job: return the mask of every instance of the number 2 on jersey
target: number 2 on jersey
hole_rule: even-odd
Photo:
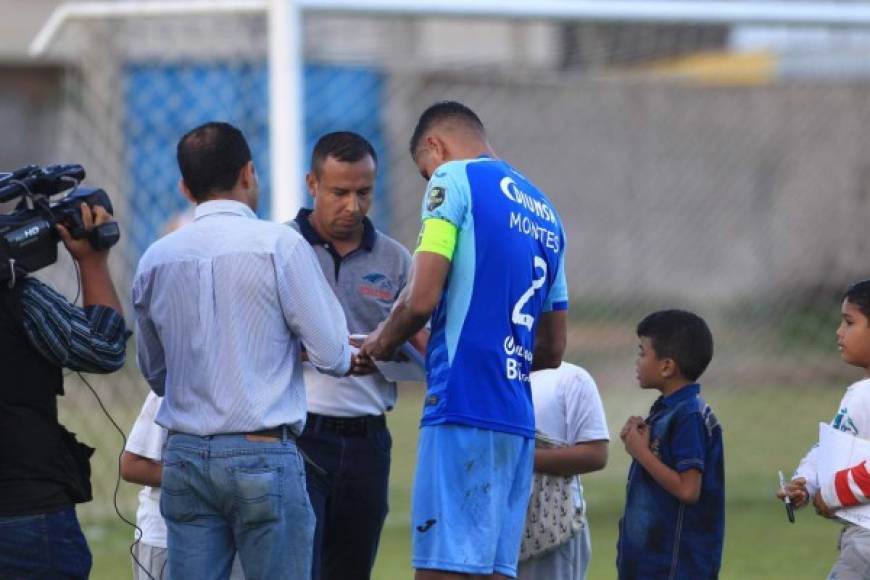
[[[543,287],[547,277],[547,264],[545,260],[539,256],[534,256],[534,271],[542,270],[541,276],[532,280],[531,286],[519,299],[515,304],[512,313],[512,323],[516,325],[526,327],[531,332],[535,320],[532,315],[523,313],[522,310],[533,296],[535,292]]]

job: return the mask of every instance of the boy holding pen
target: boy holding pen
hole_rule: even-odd
[[[837,343],[843,362],[864,369],[864,378],[850,386],[843,397],[831,425],[834,428],[861,438],[870,439],[870,279],[852,284],[845,292],[841,308],[841,322],[837,331]],[[787,496],[798,509],[812,502],[818,514],[831,519],[835,510],[870,503],[870,470],[866,461],[836,473],[832,480],[821,481],[818,474],[818,444],[802,459],[791,482],[777,494],[781,500]],[[840,554],[829,575],[829,579],[845,580],[870,578],[870,530],[851,524],[846,524],[840,539]]]

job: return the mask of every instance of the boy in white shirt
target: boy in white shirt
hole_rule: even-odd
[[[535,448],[534,471],[559,476],[574,476],[603,469],[607,462],[609,437],[604,410],[595,382],[587,371],[575,365],[563,362],[559,368],[531,372],[531,386],[537,431],[548,439],[564,446],[552,448]],[[585,506],[579,476],[572,482],[576,508],[584,512],[582,527],[577,534],[553,550],[542,555],[520,562],[517,580],[585,580],[590,557],[590,538],[585,516]]]
[[[126,481],[144,486],[138,495],[139,499],[136,520],[137,526],[142,530],[142,535],[135,547],[135,557],[138,562],[133,561],[133,580],[162,580],[165,575],[167,551],[167,534],[165,522],[160,512],[160,486],[162,474],[162,455],[168,432],[154,421],[163,399],[150,391],[130,432],[121,462],[121,476]],[[233,565],[230,580],[244,580],[239,560],[236,556]]]
[[[870,439],[870,279],[852,284],[845,292],[841,308],[841,323],[836,333],[838,346],[843,362],[864,369],[864,378],[850,386],[843,397],[831,426],[860,438]],[[832,519],[835,510],[870,503],[870,467],[866,461],[836,473],[831,481],[820,480],[817,469],[819,448],[816,444],[800,462],[793,479],[787,487],[787,493],[798,508],[812,502],[819,515]],[[840,555],[829,575],[828,579],[846,580],[870,578],[870,530],[857,525],[846,524],[840,539]],[[778,495],[782,500],[786,494],[779,491]]]

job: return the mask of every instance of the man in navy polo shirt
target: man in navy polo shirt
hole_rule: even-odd
[[[668,309],[648,315],[638,326],[637,333],[640,340],[637,373],[641,389],[658,389],[663,394],[655,402],[647,418],[631,417],[621,431],[626,450],[634,458],[629,473],[625,514],[620,522],[617,565],[620,580],[644,580],[658,578],[681,580],[707,580],[718,578],[724,538],[724,479],[722,430],[714,414],[701,396],[697,381],[712,359],[714,341],[706,323],[693,313]]]
[[[306,362],[304,372],[309,411],[304,431],[297,443],[311,460],[306,470],[307,486],[316,521],[312,580],[345,580],[368,579],[375,560],[380,534],[388,509],[388,487],[391,441],[384,414],[395,406],[397,396],[396,384],[388,381],[370,364],[355,360],[351,376],[338,378],[319,373]],[[388,315],[397,296],[406,283],[411,260],[407,249],[377,230],[366,216],[372,202],[377,166],[377,154],[368,141],[353,132],[336,132],[321,136],[313,151],[307,187],[314,200],[314,210],[303,209],[289,225],[298,230],[313,247],[326,278],[341,303],[351,334],[366,334],[374,330]]]

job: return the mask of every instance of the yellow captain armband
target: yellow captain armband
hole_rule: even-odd
[[[429,218],[424,221],[418,240],[417,248],[414,253],[423,252],[431,252],[443,256],[449,260],[452,260],[456,245],[458,234],[458,228],[447,220],[436,218]]]

